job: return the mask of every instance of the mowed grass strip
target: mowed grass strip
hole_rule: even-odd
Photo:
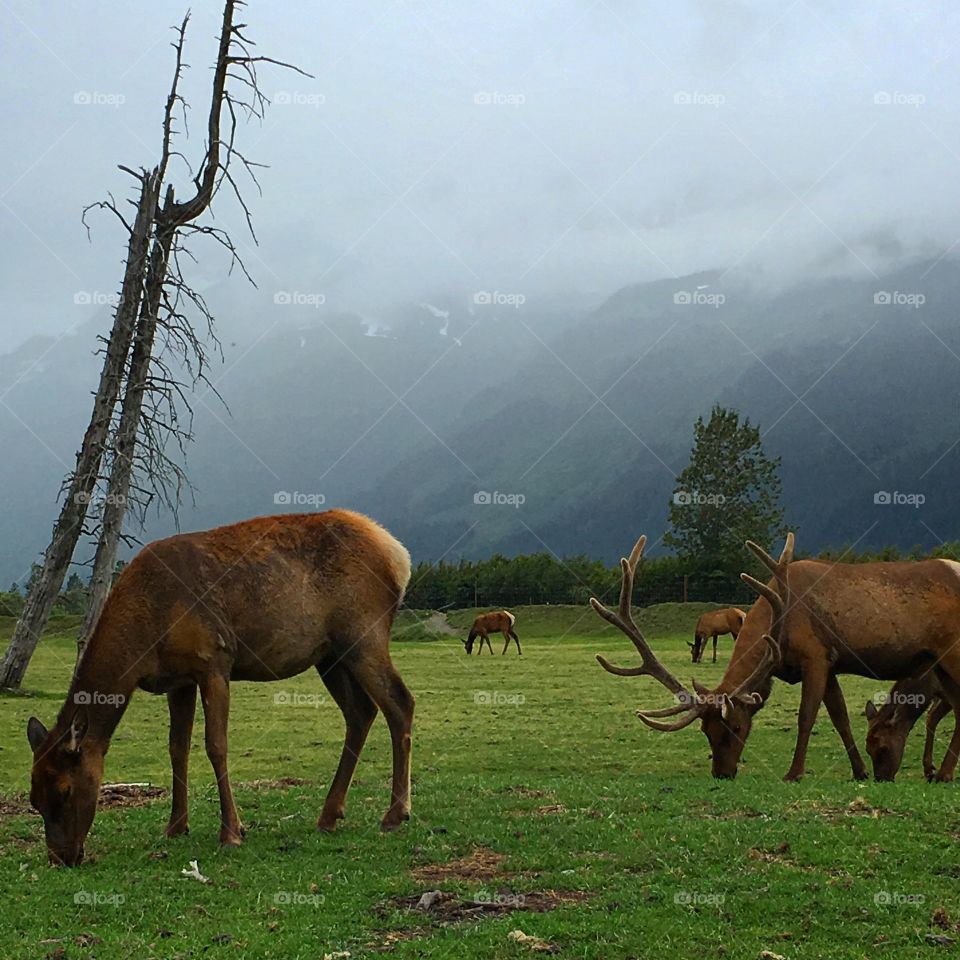
[[[191,766],[191,834],[171,841],[163,838],[169,799],[100,810],[86,847],[90,862],[73,871],[48,869],[39,818],[24,808],[31,761],[24,730],[31,712],[50,724],[59,709],[73,664],[74,622],[55,621],[26,676],[28,695],[0,697],[4,734],[0,748],[0,947],[7,956],[24,958],[250,956],[312,959],[347,951],[351,956],[524,958],[539,944],[564,957],[740,957],[837,958],[928,957],[960,940],[960,814],[954,785],[927,785],[920,776],[921,732],[913,737],[897,784],[854,783],[840,742],[823,712],[812,739],[805,781],[782,784],[793,748],[798,689],[777,682],[769,705],[759,714],[736,782],[712,781],[706,740],[695,726],[669,736],[646,729],[633,715],[637,707],[667,704],[668,694],[647,678],[612,678],[595,663],[596,652],[622,663],[637,662],[631,644],[584,608],[514,608],[524,652],[466,657],[459,638],[418,627],[427,614],[405,612],[392,653],[416,699],[413,820],[387,837],[377,829],[389,799],[390,751],[386,725],[378,719],[361,760],[342,826],[334,835],[319,835],[314,825],[341,749],[342,719],[315,673],[271,684],[235,684],[232,697],[230,766],[248,839],[240,850],[219,851],[217,800],[198,715]],[[119,727],[107,759],[107,780],[169,786],[166,699],[138,692]],[[676,675],[713,684],[722,675],[733,641],[720,639],[720,663],[691,665],[686,641],[703,605],[666,605],[642,612],[649,639]],[[885,686],[853,677],[842,680],[859,742],[865,733],[863,702]],[[420,895],[435,889],[445,894],[426,912],[411,908]],[[474,611],[457,611],[448,618],[454,629],[465,630]],[[209,883],[181,875],[193,859]],[[946,748],[950,722],[943,724],[940,749]]]

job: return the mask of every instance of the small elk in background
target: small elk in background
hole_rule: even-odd
[[[469,656],[472,652],[474,644],[479,637],[478,655],[482,652],[484,641],[492,655],[493,653],[488,634],[492,632],[501,632],[505,639],[502,655],[506,654],[511,639],[515,642],[519,655],[522,655],[519,639],[513,628],[516,617],[511,613],[504,610],[478,615],[470,630],[468,637],[464,642],[465,650]]]
[[[919,718],[927,711],[925,744],[923,756],[923,768],[926,779],[932,781],[936,774],[933,753],[936,729],[940,722],[952,709],[944,698],[941,686],[934,673],[930,671],[918,677],[902,679],[895,684],[879,709],[872,700],[866,702],[865,713],[868,723],[866,747],[872,761],[875,779],[879,781],[893,781],[901,765],[907,737]]]
[[[696,624],[694,641],[688,641],[691,651],[692,663],[698,663],[702,662],[708,639],[712,638],[713,648],[712,662],[717,663],[717,642],[720,635],[730,634],[735,641],[746,617],[744,611],[731,607],[708,612],[701,615]]]

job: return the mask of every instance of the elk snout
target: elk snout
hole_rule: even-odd
[[[84,849],[82,845],[79,845],[69,848],[56,849],[52,847],[48,847],[48,861],[50,866],[59,867],[72,867],[79,866],[82,862],[84,858]]]

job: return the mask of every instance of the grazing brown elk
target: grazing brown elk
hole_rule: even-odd
[[[518,636],[514,630],[515,616],[506,610],[482,614],[477,616],[469,632],[468,638],[464,642],[466,653],[470,656],[475,641],[479,638],[478,655],[482,653],[483,645],[485,641],[492,656],[493,652],[488,634],[492,632],[501,632],[506,640],[501,655],[506,654],[511,639],[515,642],[519,655],[522,655]]]
[[[809,737],[820,705],[823,701],[846,749],[856,778],[868,775],[852,735],[838,674],[848,673],[892,680],[933,669],[953,710],[960,708],[960,564],[938,559],[909,562],[850,564],[806,560],[792,561],[794,538],[790,533],[778,562],[749,540],[746,545],[774,575],[767,584],[743,574],[741,578],[761,595],[748,613],[723,677],[712,691],[694,682],[694,692],[690,692],[658,662],[629,612],[634,573],[646,538],[640,538],[629,559],[622,560],[623,578],[619,612],[613,613],[592,599],[594,610],[629,636],[642,658],[641,667],[616,667],[598,658],[607,671],[624,676],[651,675],[675,695],[678,702],[672,707],[637,714],[651,728],[666,731],[680,730],[698,720],[711,745],[713,776],[733,778],[754,718],[769,696],[773,677],[801,685],[797,743],[785,780],[796,780],[803,776]],[[935,779],[951,780],[960,750],[960,723]]]
[[[901,765],[907,737],[921,715],[928,710],[926,722],[926,736],[923,757],[924,776],[932,781],[936,773],[933,756],[936,729],[940,722],[952,709],[944,698],[941,686],[932,672],[928,672],[919,677],[898,680],[879,709],[871,700],[866,702],[865,713],[868,723],[866,746],[873,764],[875,780],[893,782]]]
[[[701,615],[696,624],[694,641],[688,641],[691,651],[692,663],[698,663],[702,661],[708,639],[712,638],[713,650],[712,662],[717,663],[717,648],[718,636],[730,633],[735,641],[746,615],[743,611],[737,608],[723,608],[718,610],[707,612]]]
[[[170,753],[173,771],[173,807],[166,835],[187,833],[187,763],[198,689],[204,710],[206,750],[217,779],[221,816],[220,844],[239,845],[244,832],[233,800],[227,767],[227,730],[231,680],[267,681],[288,678],[315,667],[347,722],[342,756],[318,821],[319,830],[330,831],[343,816],[345,797],[362,748],[379,707],[387,720],[393,744],[392,800],[381,827],[389,831],[409,818],[411,733],[414,700],[391,662],[389,650],[390,629],[410,576],[410,557],[403,545],[371,519],[348,511],[334,510],[323,513],[264,517],[203,532],[180,535],[148,545],[131,562],[116,583],[82,657],[55,725],[48,732],[37,718],[29,719],[28,738],[34,754],[30,801],[43,817],[50,863],[72,866],[83,860],[85,838],[94,820],[107,746],[136,688],[167,695],[170,715]]]

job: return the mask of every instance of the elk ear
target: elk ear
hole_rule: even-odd
[[[80,718],[75,716],[72,721],[68,732],[64,741],[64,749],[70,753],[79,753],[81,741],[86,733],[88,724],[86,717]]]
[[[32,751],[36,753],[47,738],[48,732],[44,725],[35,717],[30,717],[28,722],[27,733],[28,741]]]
[[[732,707],[732,701],[727,694],[723,694],[721,698],[721,717],[726,720]]]
[[[872,721],[877,715],[878,711],[872,700],[867,700],[865,707],[865,715],[868,721]]]

